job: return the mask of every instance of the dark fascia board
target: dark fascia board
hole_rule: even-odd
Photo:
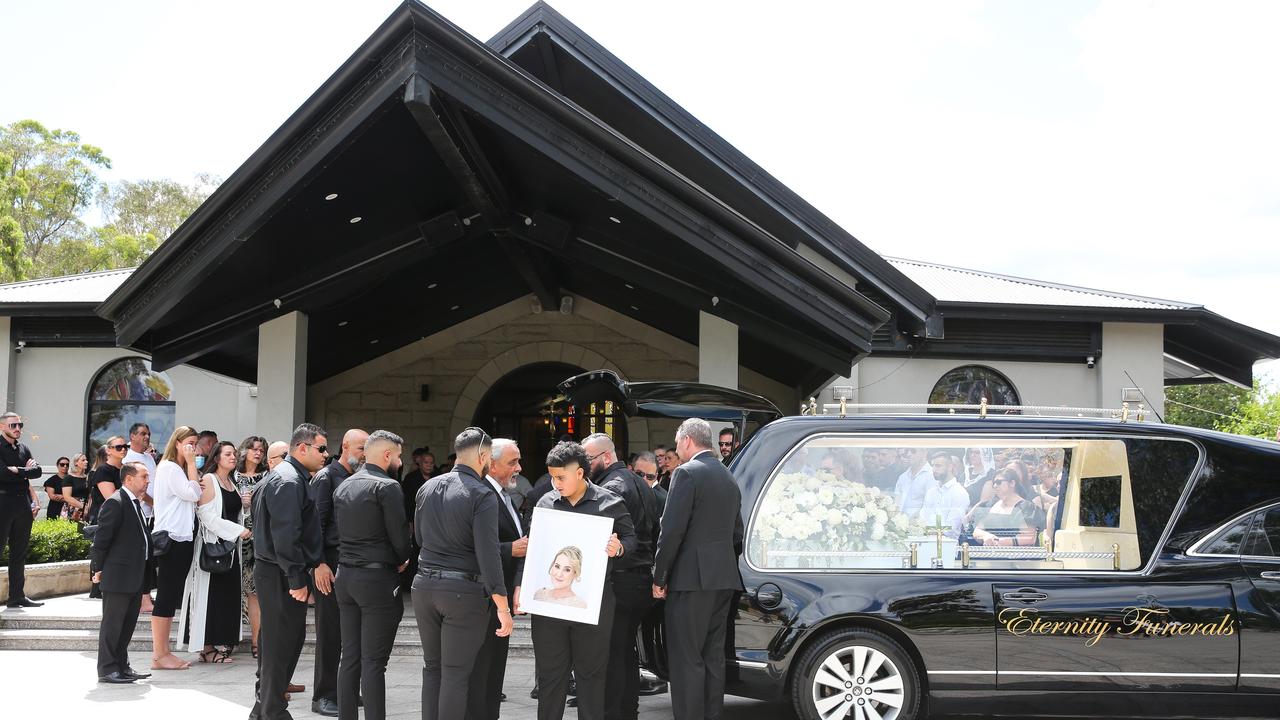
[[[642,177],[656,180],[701,211],[710,213],[712,220],[727,223],[731,232],[766,253],[768,259],[790,271],[775,273],[781,288],[831,320],[827,327],[851,340],[855,347],[869,344],[869,331],[889,318],[886,310],[853,289],[843,285],[796,254],[793,250],[679,175],[646,152],[560,96],[422,4],[409,0],[392,15],[358,51],[195,213],[97,310],[100,315],[116,322],[122,344],[131,346],[146,329],[145,323],[134,323],[126,332],[121,323],[165,288],[175,289],[175,282],[156,282],[162,272],[172,278],[170,265],[192,266],[196,249],[230,222],[224,218],[222,228],[206,228],[225,213],[245,207],[253,198],[242,198],[246,191],[263,192],[264,174],[307,137],[335,104],[378,68],[388,66],[388,59],[410,65],[426,60],[439,62],[441,52],[455,54],[477,78],[487,76],[504,84],[503,92],[518,96],[606,148]],[[238,239],[225,231],[219,239],[221,256],[201,258],[204,267],[230,253]],[[415,47],[419,37],[438,45],[437,49]],[[159,306],[147,308],[149,316],[169,308]],[[406,45],[406,49],[397,54],[397,45]]]
[[[1156,323],[1181,326],[1193,326],[1211,333],[1221,341],[1239,352],[1252,355],[1257,360],[1280,359],[1280,337],[1233,321],[1199,306],[1189,306],[1183,309],[1100,308],[1088,307],[989,303],[956,303],[940,302],[939,307],[944,317],[969,319]]]
[[[922,327],[936,311],[935,298],[877,253],[867,247],[693,116],[548,4],[539,0],[487,43],[505,57],[542,32],[565,52],[573,55],[621,94],[632,99],[637,109],[651,116],[679,136],[709,163],[751,191],[760,202],[789,221],[803,234],[807,244],[829,261],[877,289]]]
[[[409,10],[414,1],[408,0],[397,9],[253,154],[147,258],[122,285],[97,307],[97,314],[118,324],[127,312],[149,289],[157,286],[157,277],[183,258],[216,220],[232,209],[258,182],[263,171],[271,166],[272,161],[302,139],[324,117],[331,105],[337,102],[364,78],[385,56],[395,41],[408,35],[412,27],[413,15]],[[121,338],[127,346],[137,339],[138,332]],[[222,238],[234,243],[237,238]]]
[[[94,316],[99,303],[78,301],[68,302],[58,302],[23,303],[0,303],[0,317],[55,317],[62,316],[73,317]]]

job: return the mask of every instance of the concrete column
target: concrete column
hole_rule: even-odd
[[[1164,409],[1163,325],[1155,323],[1118,323],[1104,322],[1102,329],[1102,355],[1097,361],[1099,407],[1120,408],[1124,388],[1138,387],[1145,394],[1148,407],[1163,415]]]
[[[699,310],[699,382],[738,390],[739,353],[738,334],[738,326],[721,318]]]
[[[3,348],[0,348],[0,403],[4,406],[0,412],[13,410],[16,403],[16,355],[11,330],[11,317],[5,316],[0,318],[0,340],[3,344]]]
[[[305,420],[307,363],[308,317],[303,313],[295,311],[261,324],[259,330],[256,418],[256,431],[267,437],[268,441],[288,440],[294,428]]]

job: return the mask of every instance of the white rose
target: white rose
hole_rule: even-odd
[[[833,508],[827,511],[827,523],[833,526],[841,524],[843,522],[844,518],[843,514],[838,510]]]
[[[862,524],[866,522],[868,515],[866,509],[862,507],[852,507],[848,513],[848,520],[854,524]]]
[[[828,488],[824,488],[818,491],[817,498],[819,503],[825,506],[831,504],[834,499],[834,494],[832,490]]]
[[[872,528],[870,536],[871,540],[880,540],[884,538],[885,534],[885,526],[877,522]]]
[[[898,512],[892,519],[892,524],[896,530],[906,530],[909,525],[909,521],[906,515]]]

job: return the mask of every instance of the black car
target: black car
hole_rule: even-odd
[[[1214,432],[1147,422],[1000,415],[804,416],[769,419],[768,401],[743,393],[689,384],[623,382],[599,371],[570,379],[560,387],[568,394],[608,396],[636,414],[705,417],[759,427],[730,463],[742,490],[746,548],[738,563],[746,590],[735,609],[726,656],[729,693],[758,699],[790,699],[801,718],[914,718],[936,713],[1024,716],[1190,717],[1278,716],[1280,705],[1280,444]],[[646,663],[661,675],[665,669],[661,629],[646,641]]]

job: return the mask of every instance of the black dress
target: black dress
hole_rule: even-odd
[[[232,646],[238,644],[240,632],[241,588],[241,575],[240,560],[237,552],[234,559],[232,568],[226,572],[210,575],[206,614],[205,645]],[[219,486],[223,507],[222,518],[236,523],[241,505],[241,497],[237,491],[229,491]]]
[[[102,505],[106,499],[99,490],[99,482],[110,482],[117,491],[121,487],[120,468],[108,463],[104,463],[94,470],[89,479],[89,484],[91,503],[90,513],[88,519],[89,524],[95,524]]]

